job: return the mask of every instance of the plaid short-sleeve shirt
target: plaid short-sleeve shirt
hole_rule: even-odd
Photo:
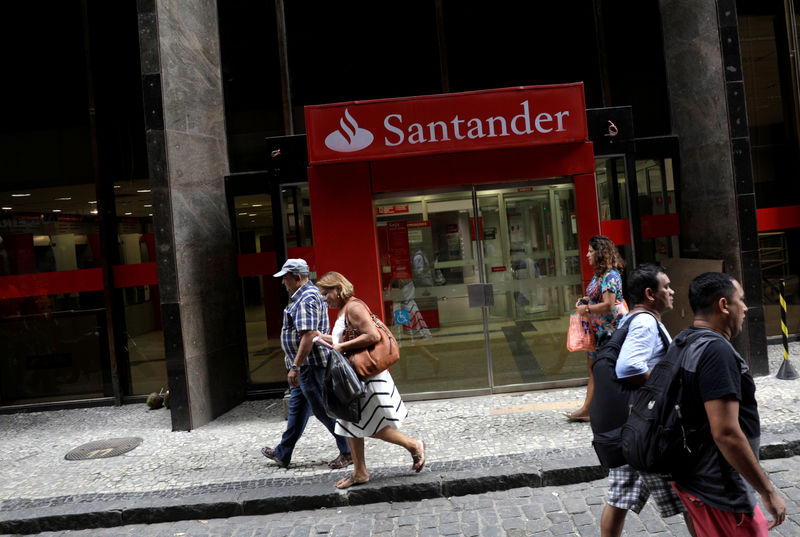
[[[298,349],[301,331],[317,330],[325,334],[329,332],[329,319],[326,306],[316,286],[309,281],[299,288],[290,299],[283,313],[283,324],[281,334],[281,346],[285,353],[285,361],[287,370],[291,367]],[[304,364],[326,367],[328,352],[326,347],[314,344]]]

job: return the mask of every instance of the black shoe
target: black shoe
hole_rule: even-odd
[[[288,467],[288,463],[286,463],[279,458],[276,453],[274,449],[269,447],[265,447],[260,450],[262,455],[278,464],[279,467],[286,468]]]

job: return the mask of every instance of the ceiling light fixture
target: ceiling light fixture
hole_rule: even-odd
[[[97,203],[96,199],[95,201],[90,201],[87,203],[91,204],[95,204]]]
[[[140,189],[135,192],[139,193],[149,193],[152,191],[149,189]]]
[[[5,210],[12,210],[12,207],[3,207],[0,209]]]
[[[28,197],[32,195],[29,193],[14,193],[16,194],[11,194],[12,197]]]
[[[98,210],[94,209],[89,212],[92,214],[98,214]]]
[[[127,216],[132,215],[132,212],[125,212],[124,215]]]
[[[72,199],[71,197],[57,197],[59,198],[54,198],[55,201],[68,201]]]
[[[53,209],[52,212],[55,213],[59,213],[62,211],[59,209]]]

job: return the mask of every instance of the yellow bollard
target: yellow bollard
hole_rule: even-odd
[[[782,333],[783,351],[784,359],[776,376],[778,379],[787,380],[795,379],[799,376],[789,360],[788,345],[788,332],[786,319],[787,307],[785,299],[785,280],[780,280],[780,293],[781,323]]]

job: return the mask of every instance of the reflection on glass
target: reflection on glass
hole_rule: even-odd
[[[0,193],[3,208],[0,214],[0,340],[3,346],[0,355],[0,404],[18,404],[104,396],[104,366],[108,349],[102,292],[70,292],[69,280],[57,273],[99,267],[99,227],[86,199],[93,199],[93,185],[77,185],[72,187],[31,189]]]
[[[282,316],[280,281],[272,276],[278,269],[276,250],[280,233],[284,233],[289,257],[304,257],[311,264],[312,233],[308,189],[307,184],[297,185],[284,185],[281,189],[281,207],[275,208],[281,213],[282,229],[275,230],[272,200],[266,193],[234,196],[234,205],[236,215],[239,253],[243,256],[254,256],[248,266],[256,266],[257,270],[241,278],[249,365],[249,380],[252,384],[285,383],[286,371],[283,352],[280,343]]]
[[[385,316],[400,344],[403,359],[393,367],[393,376],[404,392],[428,392],[462,389],[486,388],[488,384],[482,313],[480,308],[468,308],[467,284],[479,282],[474,239],[472,199],[470,191],[446,194],[404,197],[376,202],[380,258],[382,267]]]
[[[483,234],[486,280],[494,286],[494,306],[489,307],[491,360],[494,386],[518,385],[586,376],[581,362],[565,350],[564,339],[568,317],[574,306],[575,297],[580,295],[580,267],[575,216],[574,188],[571,183],[506,189],[480,194],[478,199],[484,227]]]
[[[585,376],[584,358],[570,356],[563,347],[568,317],[581,286],[573,185],[553,184],[477,191],[479,214],[475,219],[471,190],[376,199],[376,208],[385,315],[400,344],[403,359],[393,367],[393,376],[405,393],[415,393],[488,388],[496,386],[522,384]],[[470,307],[468,284],[492,283],[494,305],[486,307]],[[479,247],[484,266],[478,264]],[[486,348],[487,333],[490,349]]]

